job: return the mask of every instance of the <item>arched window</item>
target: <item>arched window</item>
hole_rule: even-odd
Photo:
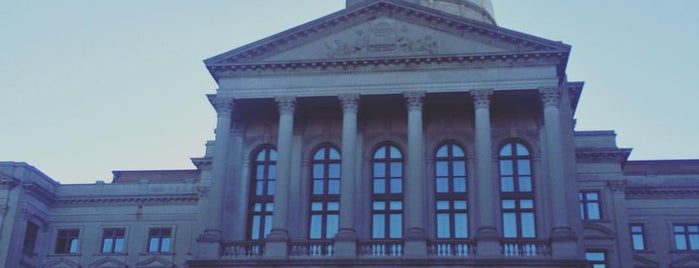
[[[383,145],[374,152],[372,160],[373,167],[372,192],[372,238],[378,239],[391,238],[402,238],[403,194],[403,161],[402,154],[397,147],[390,145]]]
[[[505,238],[536,238],[536,233],[535,222],[534,193],[531,166],[531,156],[529,151],[525,145],[519,142],[511,141],[506,144],[500,149],[499,156],[500,194],[501,199],[503,226],[503,234]]]
[[[248,223],[248,238],[252,240],[258,240],[263,239],[270,232],[272,225],[272,218],[274,206],[273,202],[274,200],[276,172],[277,151],[272,146],[265,146],[256,151],[252,156],[251,167],[251,190],[249,194]]]
[[[334,237],[338,230],[339,222],[340,178],[341,161],[340,154],[336,149],[330,146],[324,146],[315,151],[311,162],[312,166],[311,179],[310,216],[309,239],[329,239]]]
[[[435,174],[436,228],[436,237],[444,239],[455,238],[468,238],[468,232],[467,186],[466,167],[466,161],[464,150],[459,146],[451,142],[440,147],[437,151],[435,157]]]

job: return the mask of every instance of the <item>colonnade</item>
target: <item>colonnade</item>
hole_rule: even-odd
[[[474,103],[475,143],[475,171],[477,184],[476,239],[480,255],[499,254],[501,235],[497,228],[497,181],[493,173],[493,162],[491,134],[490,100],[494,90],[472,90],[470,94]],[[410,91],[403,94],[407,106],[408,147],[405,189],[405,256],[422,256],[426,254],[427,238],[424,217],[426,191],[424,185],[425,178],[423,124],[423,107],[425,91]],[[360,94],[349,93],[337,96],[343,111],[340,206],[339,231],[336,237],[336,253],[355,256],[357,236],[354,221],[355,185],[359,179],[356,173],[357,114],[359,107]],[[288,213],[286,204],[290,203],[288,190],[291,171],[292,142],[296,96],[281,96],[275,98],[279,111],[277,176],[276,183],[277,190],[274,197],[275,206],[271,233],[266,238],[266,255],[286,258],[287,244],[289,239],[287,217]],[[206,229],[199,242],[221,240],[221,209],[226,163],[226,145],[229,139],[231,122],[231,112],[234,106],[233,99],[213,96],[211,100],[218,114],[215,149],[213,155],[211,190],[209,196],[209,212],[206,219]],[[549,183],[551,187],[553,211],[567,211],[565,196],[566,184],[564,178],[560,109],[560,88],[547,88],[539,90],[543,107],[548,165]],[[575,239],[566,216],[553,217],[553,228],[551,234],[554,250],[571,250],[575,255]]]

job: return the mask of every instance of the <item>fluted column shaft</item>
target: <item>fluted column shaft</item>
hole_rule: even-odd
[[[478,219],[477,234],[477,239],[487,239],[489,240],[498,239],[499,235],[496,228],[496,220],[497,202],[495,197],[499,195],[496,189],[496,180],[492,174],[492,147],[490,117],[490,99],[492,94],[492,90],[476,90],[471,92],[474,104],[475,128],[475,153],[477,192],[476,192],[478,203],[477,215]]]
[[[560,92],[558,88],[546,88],[540,90],[540,94],[543,106],[545,130],[546,135],[548,158],[548,170],[551,189],[553,211],[557,212],[568,212],[566,198],[566,184],[562,161],[563,157],[559,103],[560,105]],[[553,218],[554,229],[563,227],[569,229],[568,217],[564,215],[560,215]]]
[[[267,240],[276,241],[284,241],[288,240],[287,220],[289,199],[289,185],[291,172],[292,144],[294,120],[294,115],[296,100],[295,96],[284,96],[275,98],[279,109],[279,120],[277,149],[278,153],[277,166],[276,190],[274,197],[274,209],[272,223],[272,229],[270,233],[267,237]]]
[[[408,112],[408,142],[407,169],[405,191],[405,209],[407,229],[406,230],[406,239],[424,239],[425,235],[424,220],[426,215],[424,211],[425,196],[424,175],[424,163],[423,116],[422,111],[425,92],[417,91],[404,93]]]
[[[212,176],[208,198],[208,207],[206,211],[205,235],[210,240],[220,240],[221,236],[221,223],[223,199],[227,160],[227,149],[230,137],[231,117],[234,103],[232,98],[227,98],[216,96],[210,96],[210,101],[216,110],[217,114],[217,125],[215,133],[215,145],[213,154],[212,169]]]
[[[341,171],[340,216],[340,222],[338,238],[345,239],[356,240],[356,232],[354,222],[355,185],[356,177],[356,147],[357,125],[357,114],[359,103],[359,94],[343,94],[339,96],[343,111],[342,146]]]

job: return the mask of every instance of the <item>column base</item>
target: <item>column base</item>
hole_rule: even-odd
[[[265,239],[265,247],[264,254],[263,258],[272,259],[283,259],[287,258],[288,254],[288,245],[289,237],[287,229],[272,229]]]
[[[424,228],[419,227],[411,227],[406,230],[405,238],[404,253],[405,258],[423,258],[427,256],[427,239]]]
[[[357,242],[358,238],[356,234],[356,230],[353,228],[340,228],[334,239],[334,257],[339,258],[357,258]]]
[[[287,242],[289,239],[288,230],[280,228],[275,228],[277,229],[272,229],[269,234],[265,237],[265,241],[267,242],[271,242],[280,241]]]
[[[563,226],[561,227],[556,227],[552,228],[550,237],[551,243],[552,256],[558,258],[576,258],[578,250],[578,246],[577,242],[578,238],[575,234],[570,227]]]
[[[222,232],[219,230],[211,229],[207,229],[196,239],[197,243],[197,250],[196,257],[199,259],[218,259],[221,255],[221,250]]]
[[[488,226],[484,226],[479,228],[476,234],[476,254],[479,256],[487,256],[485,257],[494,256],[502,256],[500,241],[500,235],[498,231],[495,227]]]
[[[356,230],[353,228],[340,228],[338,232],[334,238],[335,241],[357,241],[358,237],[357,238]]]

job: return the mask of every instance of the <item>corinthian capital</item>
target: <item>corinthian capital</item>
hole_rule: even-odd
[[[348,93],[344,94],[340,94],[338,97],[341,103],[343,110],[343,112],[347,113],[350,112],[356,113],[358,109],[359,105],[359,96],[361,96],[357,93]]]
[[[470,91],[470,93],[473,99],[475,109],[476,108],[482,108],[489,109],[490,99],[493,93],[493,89],[482,89],[478,90],[474,90]]]
[[[219,116],[230,116],[234,107],[234,102],[233,98],[229,97],[223,97],[216,95],[211,94],[213,95],[207,95],[207,97]]]
[[[277,102],[280,114],[293,114],[295,110],[296,98],[295,96],[279,96],[275,98],[276,103]]]
[[[555,87],[550,87],[552,88],[540,88],[539,91],[542,103],[545,106],[558,106],[560,102],[560,96],[561,94],[559,88]]]
[[[408,110],[422,110],[424,101],[425,93],[424,91],[410,91],[404,93],[404,96]]]

